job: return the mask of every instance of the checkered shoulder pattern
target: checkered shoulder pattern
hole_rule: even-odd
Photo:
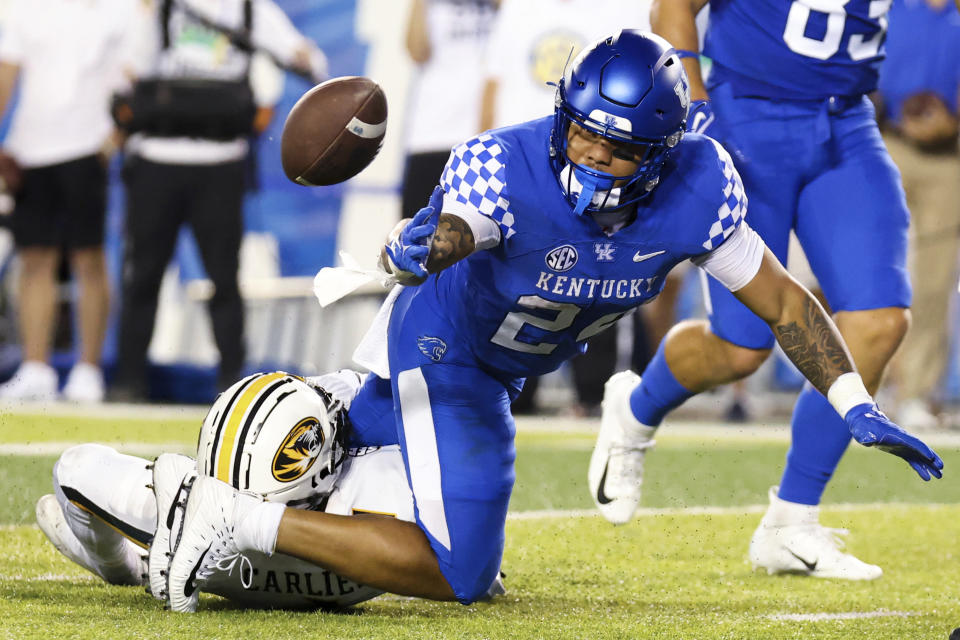
[[[509,238],[515,233],[514,220],[506,194],[505,167],[505,152],[497,140],[488,134],[482,134],[454,148],[441,178],[441,185],[447,192],[456,196],[457,201],[471,205],[480,213],[494,219],[500,226],[504,238]]]
[[[717,153],[722,175],[721,180],[721,188],[723,200],[717,211],[718,218],[710,227],[708,239],[701,245],[708,251],[718,247],[732,233],[744,218],[746,214],[748,200],[743,188],[741,179],[729,155],[718,142],[712,141]]]

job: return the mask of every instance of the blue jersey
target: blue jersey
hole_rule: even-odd
[[[434,276],[415,290],[405,313],[415,313],[438,320],[456,335],[457,348],[448,355],[453,359],[457,350],[498,376],[522,377],[547,373],[583,350],[584,342],[660,292],[667,272],[679,262],[707,252],[721,244],[742,221],[747,207],[740,179],[727,153],[710,138],[689,133],[669,156],[658,187],[640,204],[636,220],[608,237],[590,217],[575,215],[552,171],[548,151],[552,117],[486,133],[455,148],[440,181],[446,192],[499,223],[501,242],[492,249],[479,251]]]
[[[715,62],[715,72],[733,84],[737,95],[790,99],[825,99],[832,96],[858,96],[876,89],[880,64],[884,56],[883,49],[891,0],[710,0],[710,23],[705,38],[704,53]]]

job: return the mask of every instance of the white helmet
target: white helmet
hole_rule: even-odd
[[[290,505],[317,503],[332,491],[345,451],[346,412],[341,403],[321,388],[308,385],[302,378],[283,372],[253,374],[239,381],[220,394],[203,421],[198,442],[197,460],[198,472],[224,481],[239,489],[264,495],[265,499]]]

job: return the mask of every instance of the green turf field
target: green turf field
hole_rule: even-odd
[[[511,507],[504,566],[509,594],[493,603],[468,606],[384,596],[346,613],[241,612],[215,596],[203,599],[197,615],[172,615],[138,588],[107,586],[58,554],[33,524],[33,502],[50,488],[50,471],[61,443],[93,440],[128,443],[141,456],[172,445],[186,452],[195,440],[197,417],[165,419],[71,418],[54,415],[21,416],[0,414],[0,532],[0,638],[277,638],[311,636],[342,638],[745,638],[945,638],[960,622],[960,492],[951,471],[960,467],[960,447],[937,446],[946,463],[946,480],[923,484],[907,466],[887,454],[856,448],[847,455],[826,495],[823,523],[852,530],[847,547],[863,559],[882,565],[886,575],[872,583],[850,583],[753,572],[746,559],[747,542],[762,513],[767,488],[777,480],[787,444],[784,439],[665,428],[648,462],[643,515],[630,524],[616,529],[592,513],[584,476],[594,436],[576,428],[550,434],[546,421],[521,422],[518,439],[517,484]]]

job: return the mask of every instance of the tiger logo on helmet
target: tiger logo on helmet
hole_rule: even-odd
[[[289,482],[299,479],[309,470],[318,457],[325,440],[320,423],[315,417],[307,417],[296,424],[281,444],[274,457],[272,468],[273,477],[280,482]]]
[[[317,504],[332,491],[346,450],[345,444],[348,421],[343,404],[322,388],[309,386],[302,378],[283,372],[253,374],[237,382],[219,396],[203,421],[198,442],[197,461],[199,472],[226,482],[238,489],[260,494],[267,500],[285,503],[292,506]]]

